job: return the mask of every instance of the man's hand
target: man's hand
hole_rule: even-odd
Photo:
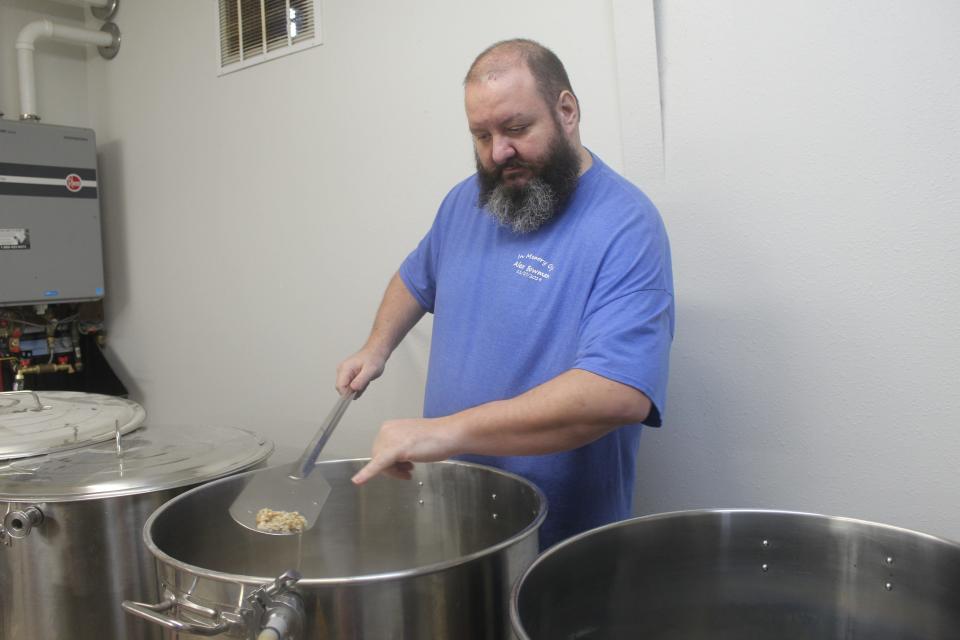
[[[370,382],[379,377],[383,373],[387,357],[384,357],[371,348],[364,348],[346,359],[337,366],[336,390],[342,395],[352,390],[356,392],[356,399],[360,396]]]
[[[442,461],[463,452],[456,449],[457,429],[446,419],[405,419],[388,421],[383,424],[373,444],[372,460],[351,479],[356,484],[362,484],[381,472],[394,478],[410,480],[414,462],[433,462]]]

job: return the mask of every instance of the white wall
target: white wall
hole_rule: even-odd
[[[956,510],[960,432],[957,428],[960,351],[957,316],[960,311],[960,215],[960,74],[960,5],[950,0],[906,3],[890,0],[709,3],[692,0],[671,0],[660,5],[666,181],[657,196],[673,240],[679,312],[668,422],[664,430],[643,434],[638,506],[643,513],[697,507],[762,507],[806,510],[878,520],[960,539],[960,515]]]
[[[386,280],[427,227],[445,189],[472,169],[459,82],[473,55],[495,39],[522,34],[543,40],[564,58],[584,108],[584,139],[592,149],[642,183],[659,204],[672,238],[678,299],[678,321],[666,427],[644,432],[637,509],[643,513],[695,507],[765,507],[806,510],[874,519],[960,539],[960,516],[952,509],[960,435],[954,425],[960,364],[954,319],[960,309],[958,141],[958,6],[951,0],[906,3],[884,0],[709,3],[695,0],[657,2],[664,157],[647,163],[654,107],[638,98],[637,82],[652,92],[648,43],[630,42],[619,19],[647,20],[626,2],[426,2],[324,3],[324,46],[229,76],[216,77],[213,2],[125,0],[116,19],[125,36],[119,57],[107,63],[93,54],[86,66],[90,118],[101,144],[111,357],[155,424],[204,422],[251,427],[271,435],[289,456],[333,402],[333,366],[363,340]],[[430,327],[423,325],[397,351],[384,378],[350,409],[330,446],[330,456],[362,456],[380,420],[419,412]],[[0,40],[4,57],[13,46],[4,20]],[[0,100],[10,103],[5,71]],[[41,91],[40,110],[53,107]]]

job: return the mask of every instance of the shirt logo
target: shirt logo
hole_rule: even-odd
[[[555,269],[555,265],[550,261],[531,252],[517,254],[517,260],[511,265],[516,274],[524,278],[537,282],[547,281],[550,280]]]

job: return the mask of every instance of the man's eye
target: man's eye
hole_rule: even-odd
[[[507,130],[512,133],[519,133],[525,130],[528,126],[529,125],[517,125],[519,126],[511,127]]]
[[[478,134],[474,134],[474,137],[477,142],[484,142],[488,140],[490,136],[488,136],[490,135],[485,133],[482,133]]]

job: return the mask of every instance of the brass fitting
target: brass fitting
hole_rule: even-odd
[[[72,364],[56,364],[47,363],[18,368],[15,377],[15,382],[23,383],[25,375],[60,373],[74,374],[76,371]]]

